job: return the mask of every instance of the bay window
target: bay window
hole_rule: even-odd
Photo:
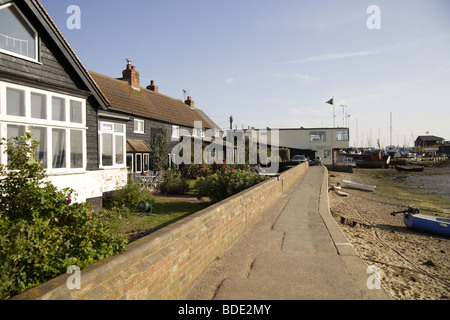
[[[86,101],[80,98],[8,83],[0,81],[0,136],[7,139],[22,136],[26,131],[30,132],[33,138],[38,140],[39,144],[36,151],[36,159],[42,163],[44,168],[51,173],[61,173],[86,170],[86,128],[85,124],[86,112]],[[7,158],[2,145],[0,159],[0,163],[7,163]]]

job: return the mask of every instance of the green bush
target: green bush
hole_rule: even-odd
[[[290,149],[286,148],[280,148],[279,151],[280,162],[285,162],[290,161],[291,157],[290,156]]]
[[[123,188],[114,192],[110,200],[110,204],[106,207],[115,207],[117,208],[126,207],[133,211],[138,209],[139,202],[149,200],[153,201],[154,197],[150,191],[150,190],[141,187],[139,184],[129,181],[127,185]]]
[[[258,174],[249,168],[247,169],[241,169],[237,166],[222,164],[224,165],[213,164],[210,170],[210,174],[197,179],[195,186],[197,190],[197,198],[209,197],[213,203],[218,202],[244,190],[269,178]]]
[[[124,249],[127,240],[112,233],[106,221],[92,211],[90,204],[86,203],[73,203],[74,191],[70,189],[59,190],[50,183],[44,180],[46,175],[41,163],[35,161],[35,151],[38,145],[38,141],[32,141],[30,133],[25,133],[23,137],[10,139],[7,143],[3,138],[2,144],[6,144],[6,151],[9,162],[7,167],[1,165],[0,188],[0,249],[0,299],[7,299],[37,285],[53,278],[66,272],[69,266],[76,265],[81,269],[98,260],[118,253]]]
[[[189,187],[189,184],[186,178],[184,178],[180,171],[173,170],[168,170],[164,172],[162,181],[159,185],[159,191],[164,194],[176,194],[181,195],[188,191]]]

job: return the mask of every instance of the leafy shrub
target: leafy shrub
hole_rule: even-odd
[[[197,190],[197,198],[209,197],[212,202],[218,202],[244,190],[265,180],[269,178],[268,177],[260,175],[248,167],[247,169],[240,169],[238,166],[213,164],[209,170],[210,174],[205,176],[199,177],[196,182],[195,187]]]
[[[134,182],[129,181],[127,185],[123,188],[114,192],[111,198],[110,202],[110,206],[119,208],[123,207],[127,207],[131,210],[137,210],[139,202],[142,201],[149,200],[153,201],[154,197],[150,191],[150,190],[143,188],[138,184]]]
[[[1,166],[0,185],[0,247],[0,299],[7,299],[37,285],[66,272],[69,266],[76,265],[81,269],[98,260],[115,254],[123,250],[125,246],[125,239],[114,234],[110,230],[107,222],[92,211],[90,204],[86,203],[73,203],[74,191],[70,189],[59,190],[49,182],[43,181],[46,176],[41,163],[35,161],[35,151],[39,142],[31,141],[31,133],[25,133],[23,137],[10,139],[7,143],[6,151],[9,162],[7,171],[5,166]]]
[[[174,170],[169,170],[164,172],[163,179],[159,186],[159,191],[164,194],[176,194],[181,195],[185,193],[189,188],[189,184],[186,178],[182,176],[181,172]]]

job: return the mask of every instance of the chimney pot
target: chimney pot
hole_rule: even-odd
[[[187,105],[192,109],[194,109],[194,102],[190,96],[188,96],[186,101],[185,102],[186,106]]]
[[[147,89],[151,91],[158,92],[159,92],[159,90],[158,85],[157,87],[154,83],[154,80],[151,80],[151,82],[149,86],[147,86]]]
[[[135,66],[133,66],[129,63],[128,63],[125,70],[122,72],[123,78],[122,76],[122,80],[127,81],[131,84],[130,85],[133,89],[140,90],[140,74],[139,72],[135,70]]]

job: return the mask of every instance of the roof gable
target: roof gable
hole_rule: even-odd
[[[57,51],[61,54],[58,54],[59,59],[64,59],[65,64],[69,66],[75,75],[77,75],[80,80],[89,92],[103,109],[107,109],[110,104],[87,71],[84,66],[47,12],[39,0],[17,0],[13,2],[27,19],[38,31],[40,37],[45,37],[46,41],[50,41],[52,44],[52,49]],[[0,0],[0,5],[6,1]]]

